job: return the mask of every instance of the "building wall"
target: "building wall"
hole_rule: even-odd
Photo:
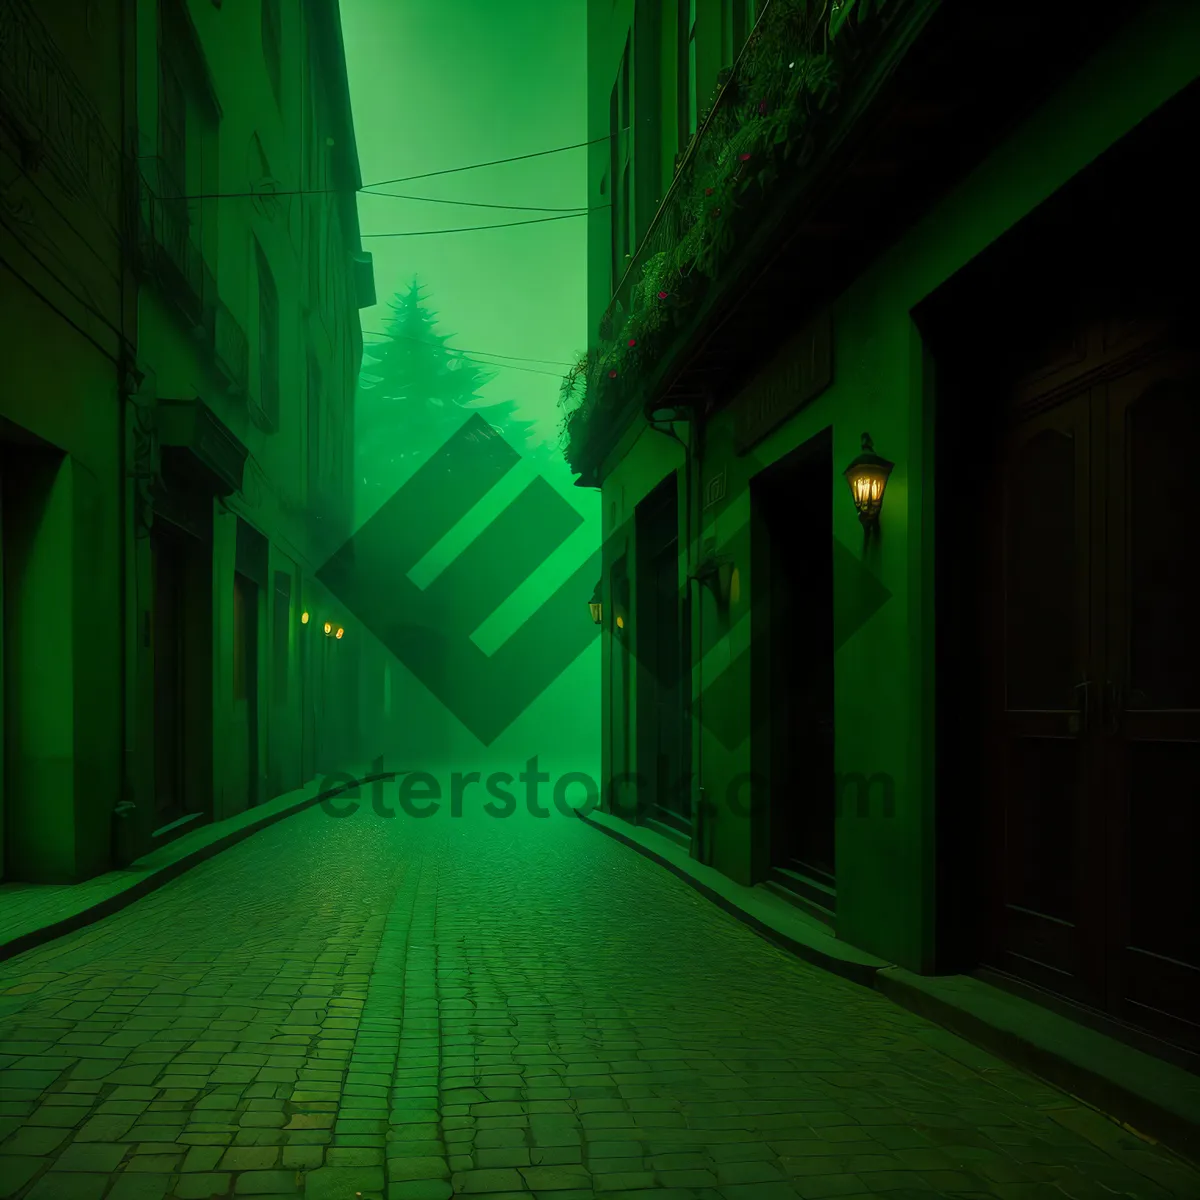
[[[121,628],[121,376],[131,326],[119,235],[122,207],[121,148],[125,95],[121,48],[124,31],[122,0],[97,0],[84,20],[64,7],[15,0],[0,13],[0,180],[0,325],[4,330],[4,369],[0,379],[0,475],[3,479],[3,564],[4,768],[0,791],[0,878],[62,882],[91,875],[105,866],[113,811],[122,793]]]
[[[216,360],[225,348],[199,345],[155,281],[143,289],[139,323],[139,358],[145,401],[201,397],[249,451],[241,491],[214,503],[212,562],[213,631],[212,816],[217,820],[307,782],[317,768],[357,757],[357,730],[345,721],[330,727],[314,720],[317,689],[301,668],[301,614],[311,602],[309,577],[344,535],[352,485],[349,434],[361,345],[353,256],[360,249],[353,200],[357,169],[337,80],[330,77],[337,6],[277,3],[280,67],[278,96],[271,83],[260,3],[216,7],[205,0],[184,0],[218,116],[206,141],[201,193],[190,205],[220,303],[245,336],[247,372],[234,386]],[[265,577],[257,590],[256,721],[235,693],[234,583],[239,520],[257,530],[269,543]],[[159,148],[159,0],[138,0],[139,137],[143,158],[154,161]],[[151,810],[153,781],[145,766],[153,747],[152,651],[139,648],[143,806]],[[278,310],[277,403],[271,397],[270,369],[263,366],[261,304],[263,290],[274,291]],[[352,653],[341,654],[333,685],[356,693]],[[149,551],[142,543],[143,605],[151,594]],[[284,610],[274,600],[280,574],[288,580],[290,601]],[[310,398],[311,360],[320,385]],[[257,778],[249,779],[251,755],[257,760]],[[313,654],[311,671],[326,660]],[[275,660],[287,648],[284,667]]]
[[[889,774],[895,782],[895,811],[889,816],[876,800],[864,816],[855,805],[843,805],[836,822],[837,936],[910,969],[928,969],[933,961],[934,896],[933,589],[934,542],[931,439],[934,381],[911,312],[917,304],[1197,75],[1200,58],[1200,12],[1165,4],[1093,59],[994,154],[832,305],[835,372],[833,386],[745,456],[732,452],[732,411],[719,413],[708,430],[703,477],[725,467],[729,500],[704,522],[703,533],[735,557],[741,577],[740,597],[723,617],[707,595],[697,601],[705,653],[694,679],[694,696],[703,697],[747,642],[755,586],[746,537],[751,476],[827,428],[833,431],[835,626],[841,623],[835,662],[835,766],[838,773]],[[728,714],[701,713],[701,724],[711,728],[741,721],[745,737],[732,751],[710,733],[701,735],[702,783],[710,797],[723,797],[736,777],[751,770],[748,680],[739,679],[719,700],[715,688],[706,703],[728,705]],[[840,472],[857,454],[862,431],[871,431],[878,452],[896,463],[885,497],[881,540],[864,553],[862,533]],[[621,523],[612,503],[645,495],[670,467],[661,436],[645,430],[627,436],[604,483],[606,536]],[[718,801],[712,827],[712,864],[743,884],[761,878],[752,820]],[[871,579],[888,597],[860,626],[855,612]],[[763,376],[782,376],[795,349],[785,346],[763,367]],[[945,802],[975,803],[971,781],[960,781]]]
[[[596,210],[588,217],[588,329],[594,344],[601,319],[612,297],[612,224],[620,202],[620,182],[612,177],[611,100],[628,44],[631,100],[628,152],[631,162],[630,215],[633,255],[674,179],[676,156],[686,148],[686,138],[681,138],[681,69],[686,79],[687,63],[681,64],[679,28],[690,17],[689,0],[588,0],[588,138],[595,143],[588,148],[589,205]],[[718,73],[742,49],[730,40],[734,9],[752,7],[747,0],[698,0],[696,7],[696,92],[701,112],[715,95]]]

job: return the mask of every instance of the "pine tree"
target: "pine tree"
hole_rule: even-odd
[[[474,411],[479,413],[516,452],[553,466],[554,455],[545,455],[543,445],[531,434],[535,422],[517,416],[518,401],[510,399],[497,403],[482,403],[479,393],[496,375],[484,365],[447,345],[453,335],[437,333],[437,313],[428,306],[427,295],[416,278],[405,292],[396,294],[390,305],[391,315],[385,330],[389,339],[368,347],[363,359],[356,410],[356,453],[358,489],[365,511],[374,511],[414,467],[434,454]]]

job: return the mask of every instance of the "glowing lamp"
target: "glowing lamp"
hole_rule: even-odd
[[[589,612],[594,623],[598,625],[602,624],[603,616],[603,606],[600,587],[601,585],[598,583],[589,602]]]
[[[327,621],[324,625],[324,632],[326,636],[331,636],[333,632],[333,627],[331,623]]]
[[[339,626],[336,631],[335,637],[339,640],[343,638],[344,634],[344,628]]]
[[[310,614],[306,611],[301,614],[301,623],[305,625],[309,623],[310,618]]]
[[[844,473],[849,484],[860,521],[864,527],[869,529],[877,524],[887,481],[894,464],[875,454],[870,433],[863,433],[861,441],[862,452],[846,469]]]

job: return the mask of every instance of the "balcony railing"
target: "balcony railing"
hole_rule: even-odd
[[[232,395],[247,396],[249,391],[249,340],[244,328],[225,304],[219,300],[215,304],[214,323],[215,345],[214,361],[217,368],[227,382],[229,391]]]
[[[211,344],[216,296],[215,279],[198,244],[199,232],[182,185],[173,175],[161,158],[149,159],[142,173],[143,193],[142,217],[145,224],[144,265],[199,338]]]
[[[567,458],[575,467],[584,462],[594,435],[629,406],[690,330],[697,312],[774,202],[777,182],[803,180],[830,133],[829,118],[891,14],[921,0],[767,0],[754,30],[732,68],[721,73],[713,99],[701,116],[698,130],[677,160],[675,177],[637,249],[626,261],[588,357],[563,381]]]

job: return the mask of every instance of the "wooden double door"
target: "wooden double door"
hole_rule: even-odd
[[[1057,364],[1015,389],[991,510],[990,617],[986,631],[988,713],[985,772],[992,874],[986,954],[989,965],[1190,1049],[1200,1049],[1200,623],[1198,616],[1197,456],[1200,452],[1200,357],[1157,328],[1110,321],[1071,338]]]

